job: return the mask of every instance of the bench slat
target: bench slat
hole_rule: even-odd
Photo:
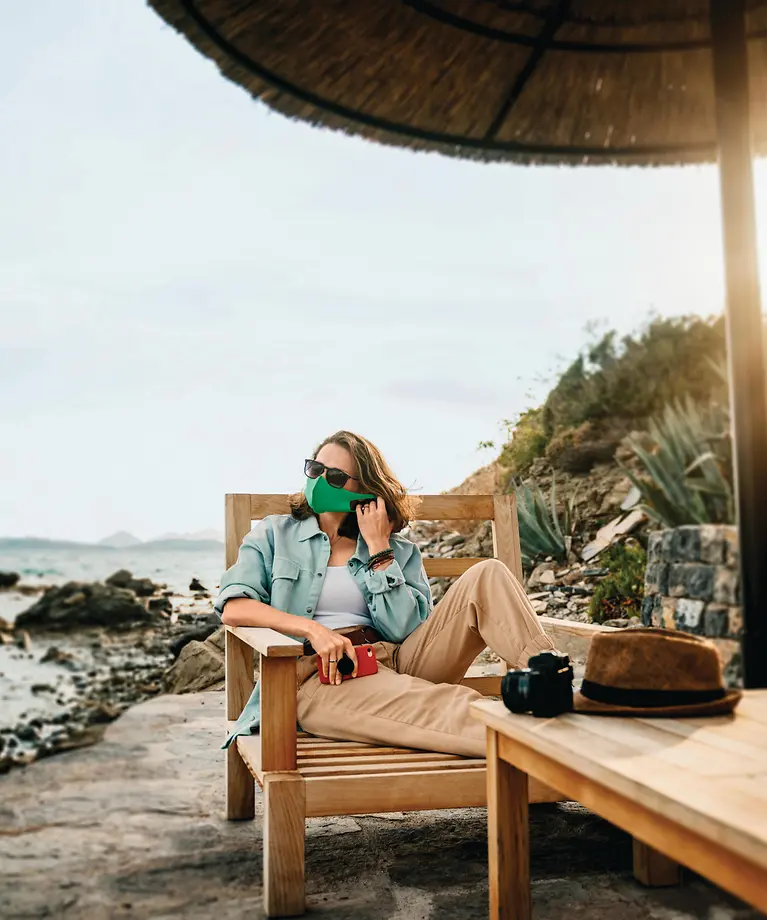
[[[463,574],[475,565],[487,560],[481,557],[426,557],[423,560],[425,570],[428,577],[457,577]]]
[[[298,758],[298,770],[310,766],[326,766],[380,763],[399,763],[404,765],[424,760],[425,756],[432,760],[459,762],[464,759],[456,755],[422,752],[413,752],[400,753],[396,751],[391,752],[362,755],[354,755],[334,757],[333,756],[310,758]]]
[[[428,771],[428,780],[424,781],[424,774],[417,771],[373,774],[361,773],[326,777],[312,776],[305,779],[307,817],[336,815],[356,815],[382,812],[415,811],[446,808],[483,807],[486,803],[486,770],[476,768],[456,769]],[[553,802],[562,800],[559,793],[542,783],[531,779],[529,786],[530,802]]]
[[[357,774],[399,772],[427,772],[435,770],[454,769],[485,769],[485,759],[474,760],[464,759],[457,761],[433,761],[427,753],[425,759],[404,765],[400,762],[385,763],[375,762],[368,765],[360,764],[325,766],[303,766],[298,769],[302,776],[347,776]]]
[[[492,495],[416,495],[418,520],[426,521],[461,520],[491,520],[494,516],[494,503]],[[252,520],[260,520],[271,514],[290,514],[289,496],[285,494],[250,494],[250,512]]]

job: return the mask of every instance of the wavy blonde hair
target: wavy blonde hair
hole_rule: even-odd
[[[378,448],[364,437],[342,429],[327,438],[314,451],[311,457],[315,459],[320,450],[329,443],[347,449],[356,462],[361,493],[369,493],[384,499],[389,518],[394,524],[393,532],[399,532],[414,519],[418,500],[413,498],[395,476]],[[303,492],[290,496],[291,513],[293,517],[300,520],[314,515]],[[355,512],[348,514],[338,534],[356,538],[359,532]]]

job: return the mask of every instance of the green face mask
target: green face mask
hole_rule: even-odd
[[[334,512],[351,512],[351,502],[376,498],[372,495],[353,492],[342,488],[336,488],[328,484],[324,476],[320,476],[316,479],[306,478],[305,495],[310,507],[315,513]]]

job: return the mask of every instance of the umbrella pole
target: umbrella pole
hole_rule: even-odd
[[[726,319],[731,412],[733,431],[733,460],[740,543],[743,626],[742,647],[744,682],[747,687],[767,687],[767,411],[763,343],[763,326],[758,272],[749,103],[747,46],[745,28],[745,0],[710,0],[710,9],[726,285]]]

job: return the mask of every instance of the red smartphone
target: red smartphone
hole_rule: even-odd
[[[358,670],[357,677],[369,676],[378,672],[378,666],[373,645],[360,645],[355,647],[358,664]],[[322,659],[317,655],[317,664],[320,683],[329,684],[329,678],[324,675],[322,669]],[[352,675],[342,675],[342,680],[346,680],[351,679]]]

